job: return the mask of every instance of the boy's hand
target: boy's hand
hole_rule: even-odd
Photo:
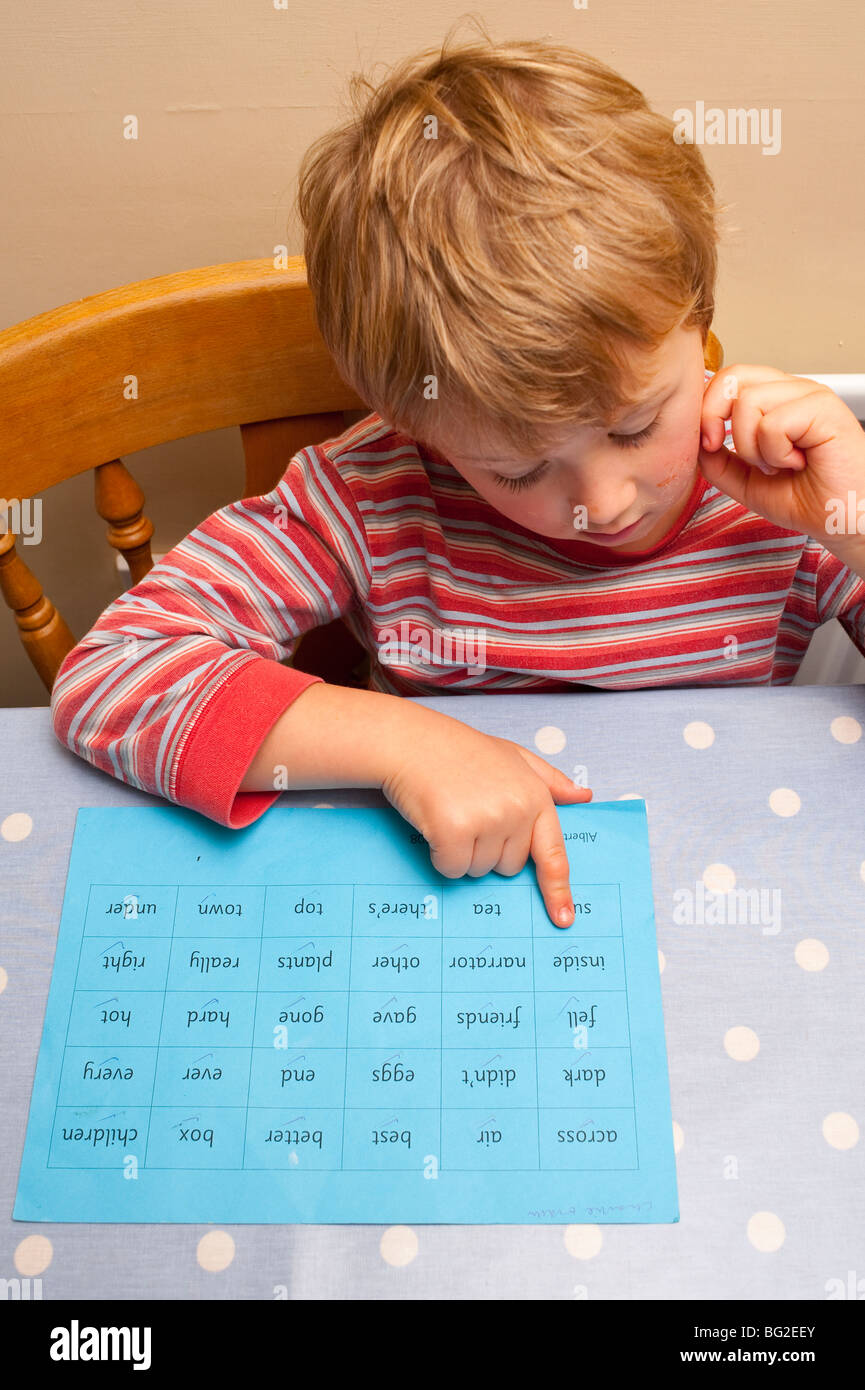
[[[538,756],[514,742],[479,732],[447,715],[447,728],[434,719],[428,723],[411,721],[405,739],[397,735],[387,752],[393,769],[380,784],[390,803],[428,840],[433,866],[446,877],[481,876],[493,870],[505,875],[518,874],[530,855],[535,862],[539,888],[551,919],[558,927],[570,926],[575,916],[569,880],[570,867],[555,803],[589,802],[592,794]]]
[[[766,366],[737,364],[719,369],[707,385],[702,403],[700,467],[707,480],[748,508],[782,528],[804,533],[819,541],[857,573],[865,575],[865,536],[837,518],[848,515],[848,494],[865,493],[865,433],[851,410],[831,389],[806,378],[790,375]],[[724,446],[724,420],[730,418],[735,454]]]

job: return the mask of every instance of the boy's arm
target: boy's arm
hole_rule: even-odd
[[[239,827],[258,817],[278,795],[278,790],[240,790],[245,773],[270,730],[295,699],[321,679],[279,664],[291,655],[303,633],[361,606],[369,590],[371,565],[362,518],[350,489],[320,447],[295,454],[281,483],[268,495],[240,500],[214,513],[179,544],[140,583],[114,601],[63,662],[52,690],[51,707],[55,734],[77,754],[123,781],[194,809],[223,824]]]
[[[816,547],[819,558],[816,564],[816,598],[817,612],[821,623],[837,618],[861,654],[865,657],[865,580],[849,568],[841,559],[815,542],[810,543]]]
[[[424,707],[416,707],[400,697],[381,692],[342,687],[319,681],[293,701],[291,707],[281,714],[261,744],[240,785],[240,792],[258,792],[272,789],[277,781],[280,788],[382,786],[393,761],[392,752],[402,734],[440,717]]]
[[[512,741],[483,734],[444,713],[386,693],[349,689],[319,683],[302,694],[268,733],[242,784],[252,790],[271,787],[275,772],[288,774],[289,786],[379,786],[390,803],[428,842],[433,867],[448,878],[496,871],[513,876],[531,857],[548,914],[557,927],[568,927],[574,920],[569,861],[555,804],[589,801],[592,792],[576,786],[567,775]]]

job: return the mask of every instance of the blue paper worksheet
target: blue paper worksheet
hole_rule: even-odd
[[[557,929],[547,915],[531,860],[517,876],[447,879],[432,867],[426,842],[394,809],[274,808],[243,831],[228,830],[180,807],[79,810],[13,1217],[26,1221],[282,1223],[513,1223],[676,1222],[678,1203],[645,803],[628,801],[557,807],[569,855],[577,920]]]

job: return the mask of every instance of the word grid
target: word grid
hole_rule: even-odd
[[[196,887],[184,885],[91,885],[52,1137],[51,1166],[112,1165],[119,1145],[150,1168],[287,1168],[300,1163],[325,1169],[416,1168],[421,1161],[456,1169],[635,1168],[637,1151],[618,885],[579,885],[574,928],[551,936],[528,887],[469,882],[431,891],[408,891],[399,884]],[[81,1125],[76,1110],[95,1106],[123,1112],[124,1121]]]

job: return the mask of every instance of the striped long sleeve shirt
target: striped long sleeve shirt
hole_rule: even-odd
[[[276,799],[278,791],[239,792],[246,771],[272,725],[304,689],[320,678],[286,665],[303,634],[340,616],[371,657],[370,689],[401,695],[479,692],[560,692],[582,687],[616,690],[678,685],[777,685],[791,682],[816,627],[835,616],[865,655],[865,583],[814,539],[773,526],[698,476],[684,510],[661,542],[638,555],[607,556],[580,540],[547,539],[500,515],[446,460],[392,430],[374,413],[333,439],[297,452],[273,492],[228,504],[203,521],[137,584],[114,601],[65,659],[50,698],[53,728],[67,747],[113,776],[235,828],[251,823]]]

